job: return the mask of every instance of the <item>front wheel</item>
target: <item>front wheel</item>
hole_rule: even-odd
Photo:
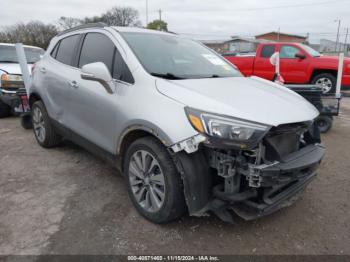
[[[129,195],[134,205],[140,214],[151,221],[157,223],[164,223],[169,222],[182,216],[186,212],[186,207],[181,178],[175,167],[172,159],[165,147],[156,139],[152,137],[145,137],[137,140],[131,144],[126,153],[124,164],[124,170],[127,181]]]

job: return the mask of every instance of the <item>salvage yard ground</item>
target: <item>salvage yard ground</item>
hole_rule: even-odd
[[[343,98],[341,114],[335,121],[333,129],[322,138],[327,148],[327,152],[318,176],[307,189],[300,200],[293,206],[256,221],[246,222],[236,217],[236,224],[226,224],[213,216],[204,218],[186,217],[178,221],[165,225],[155,225],[145,220],[137,213],[128,197],[122,176],[115,170],[90,154],[71,143],[66,143],[58,148],[46,150],[38,146],[31,131],[22,129],[17,118],[0,119],[0,254],[157,254],[350,254],[350,98]]]

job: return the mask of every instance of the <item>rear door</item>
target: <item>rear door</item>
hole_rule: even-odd
[[[255,58],[253,75],[255,75],[268,80],[272,80],[274,75],[275,70],[273,65],[270,62],[270,58],[276,51],[276,46],[273,44],[264,44],[260,50],[260,52],[256,54],[256,58]]]
[[[309,61],[308,56],[302,49],[298,47],[293,45],[284,44],[280,46],[280,72],[286,83],[308,83],[308,77],[307,72]],[[305,59],[294,57],[298,53],[305,55]]]
[[[77,69],[73,67],[73,62],[81,35],[75,34],[62,39],[58,42],[50,54],[46,59],[42,59],[38,64],[38,69],[39,81],[42,82],[38,84],[46,89],[44,101],[50,117],[62,124],[67,125],[67,108],[70,88],[69,83],[70,76],[72,76]]]

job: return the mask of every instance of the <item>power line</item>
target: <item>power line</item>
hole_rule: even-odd
[[[159,20],[162,21],[162,10],[160,9],[158,10],[159,14]]]
[[[245,8],[230,10],[220,10],[220,12],[247,12],[252,11],[267,10],[276,9],[291,8],[295,8],[309,6],[317,7],[317,6],[329,4],[334,4],[350,1],[348,0],[328,0],[330,1],[314,2],[302,4],[285,5],[271,6],[263,7],[249,8]],[[159,10],[152,10],[154,11],[150,11],[153,13],[159,12]],[[201,12],[213,12],[214,11],[208,11],[204,11]],[[202,11],[199,10],[195,12],[200,12]],[[173,11],[168,11],[171,12]]]
[[[273,9],[288,8],[300,7],[311,6],[317,6],[327,4],[331,4],[348,1],[349,0],[333,0],[331,1],[315,2],[302,4],[286,5],[274,6],[264,7],[252,8],[248,8],[232,10],[233,11],[248,11],[265,10]],[[228,9],[227,11],[229,11]]]
[[[335,49],[335,53],[337,51],[337,47],[339,40],[339,36],[340,30],[341,20],[339,19],[334,21],[337,22],[338,22],[337,36],[336,38]],[[339,48],[339,52],[340,50],[342,48]]]
[[[149,21],[148,18],[148,12],[149,14],[148,5],[148,0],[146,0],[146,26],[147,26]]]

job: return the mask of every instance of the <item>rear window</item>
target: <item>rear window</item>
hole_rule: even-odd
[[[56,59],[62,63],[69,65],[72,65],[72,63],[74,56],[76,47],[80,37],[80,35],[74,35],[65,38],[61,40],[57,51]]]
[[[270,58],[275,52],[275,46],[273,45],[266,45],[262,47],[261,53],[261,57],[266,58]]]

